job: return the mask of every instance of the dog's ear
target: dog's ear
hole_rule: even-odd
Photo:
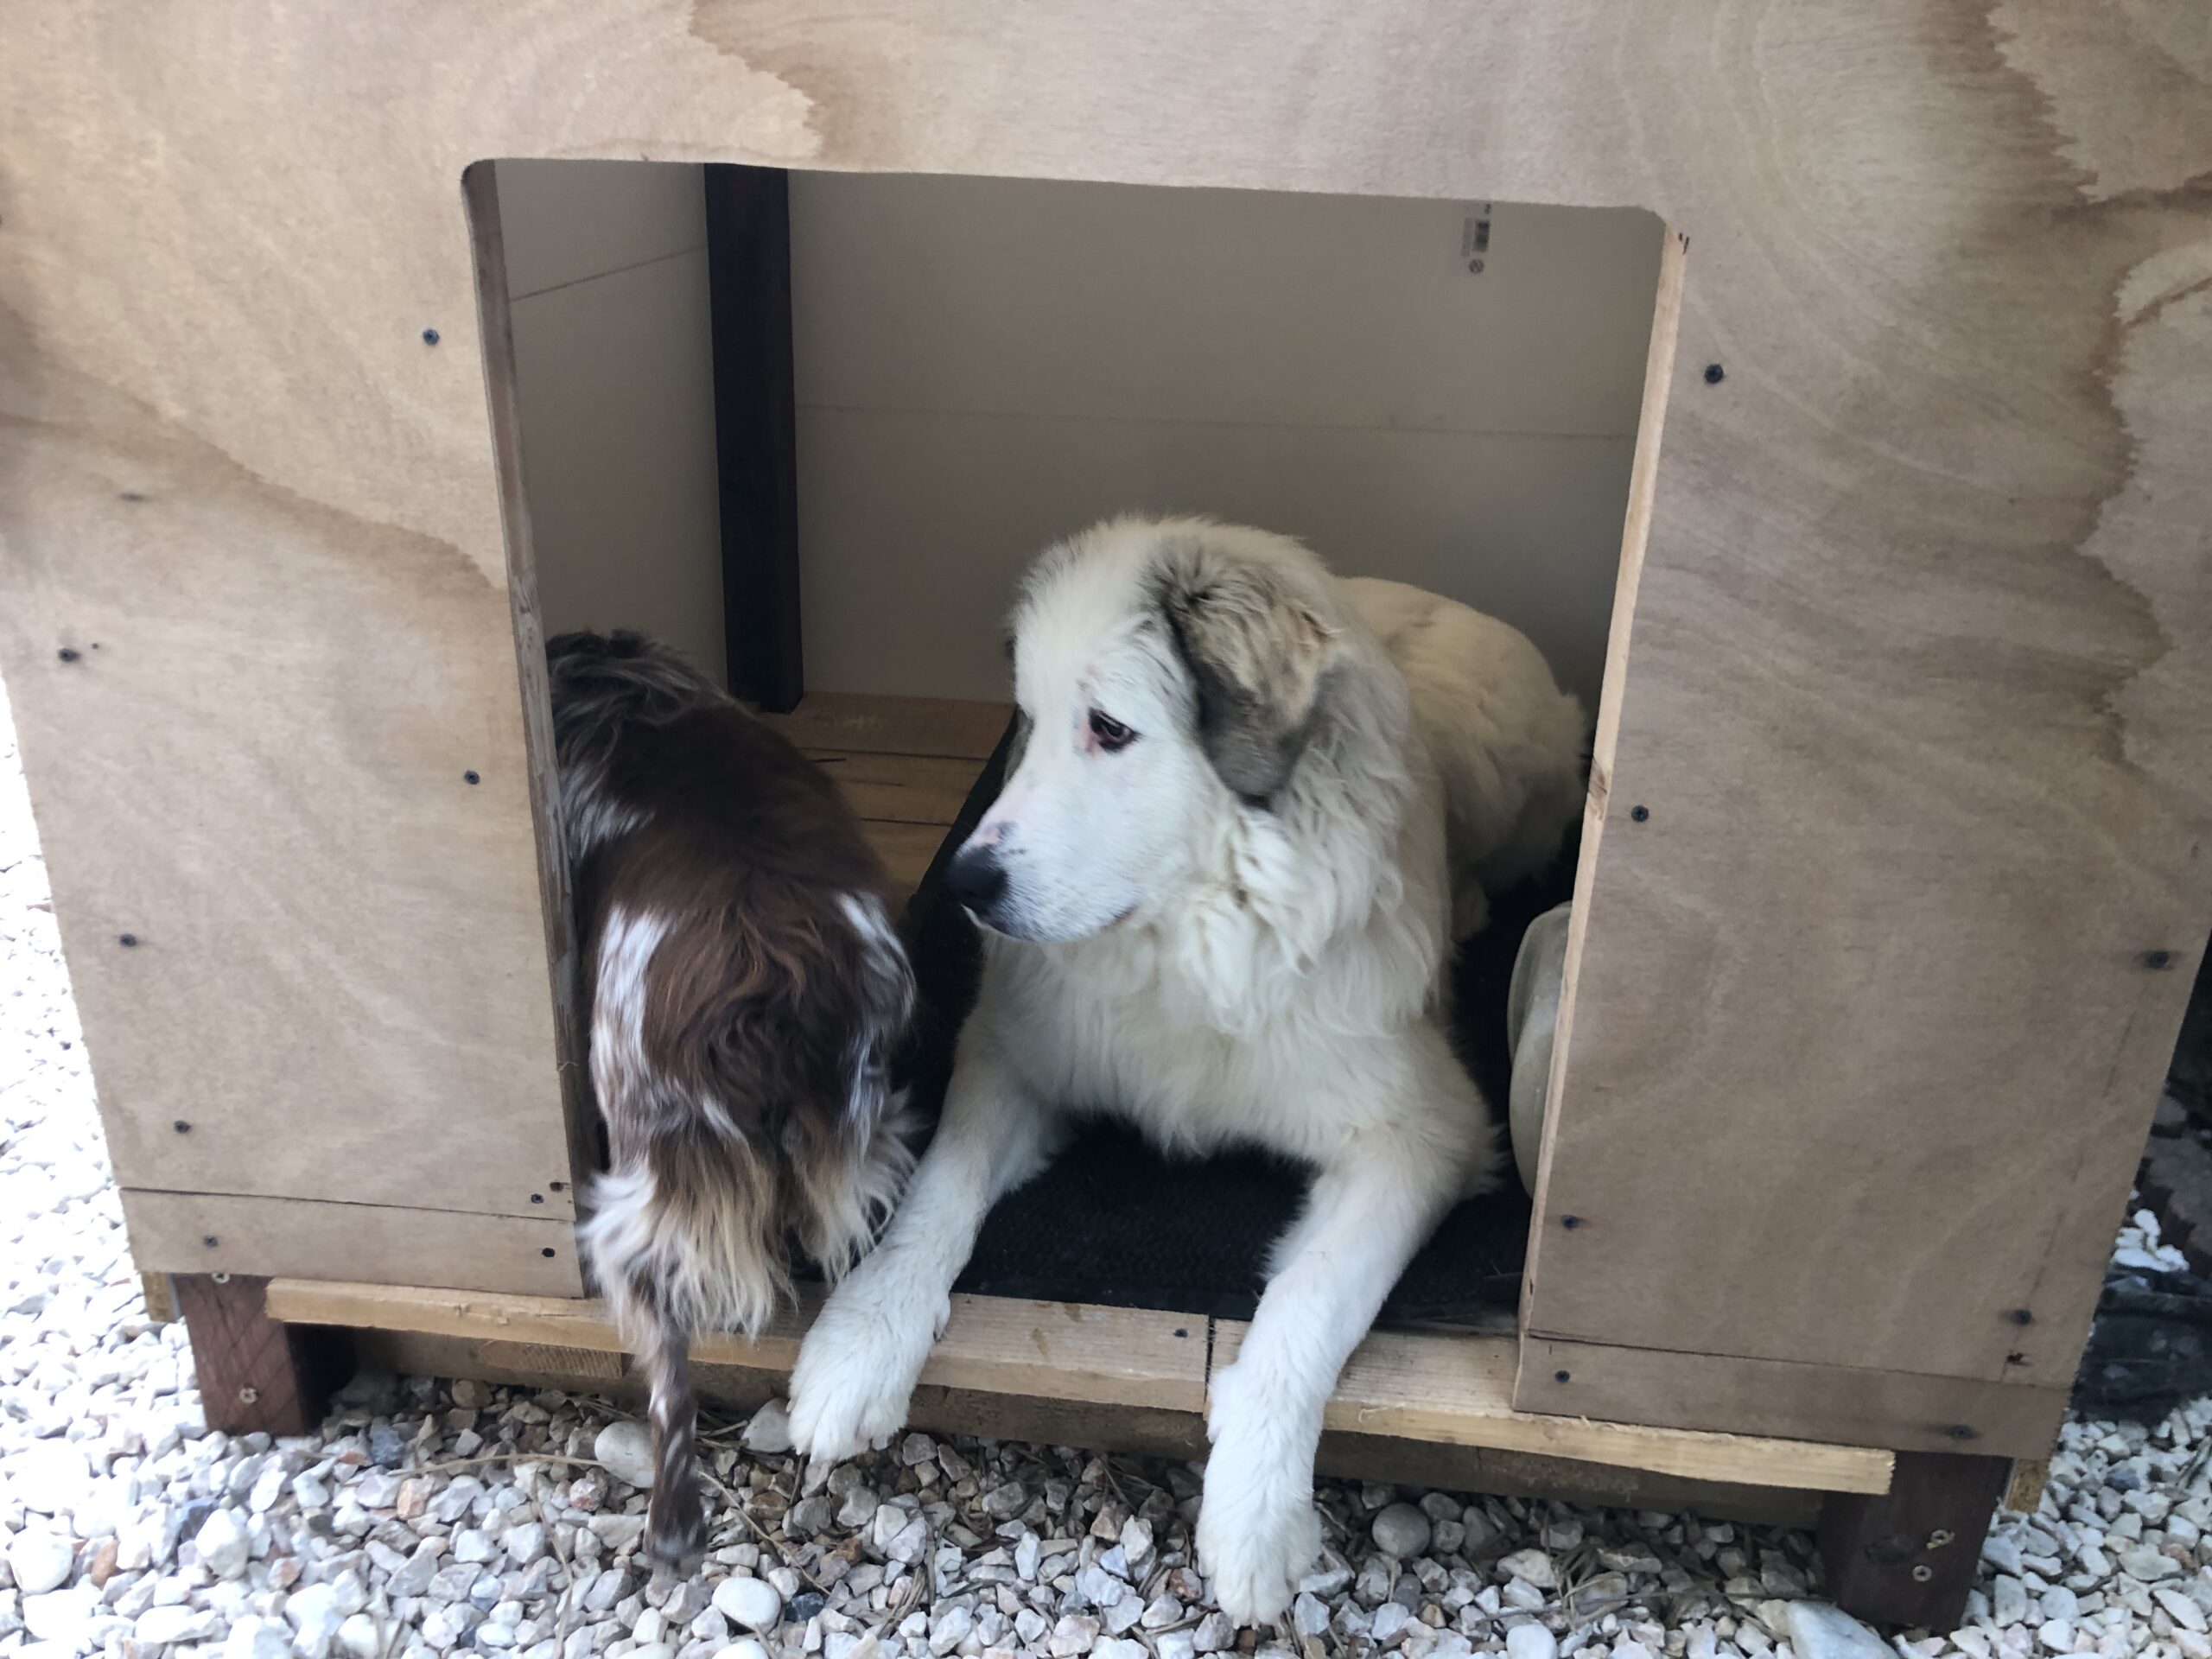
[[[1198,693],[1198,735],[1211,763],[1226,785],[1248,804],[1266,804],[1286,782],[1309,737],[1342,645],[1338,631],[1295,590],[1283,573],[1255,562],[1224,556],[1198,544],[1164,549],[1158,568],[1158,603],[1177,648],[1192,674]]]

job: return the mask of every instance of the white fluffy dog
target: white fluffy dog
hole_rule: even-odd
[[[1071,1103],[1108,1102],[1167,1150],[1259,1146],[1315,1166],[1303,1216],[1276,1247],[1264,1293],[1237,1361],[1212,1376],[1198,1553],[1223,1609],[1242,1623],[1281,1613],[1320,1548],[1310,1486],[1325,1400],[1401,1271],[1454,1200],[1491,1184],[1498,1162],[1491,1124],[1441,1022],[1450,943],[1485,918],[1484,890],[1532,874],[1553,856],[1581,800],[1585,716],[1521,633],[1464,607],[1393,582],[1336,580],[1308,550],[1281,536],[1205,521],[1122,519],[1102,524],[1045,552],[1027,581],[1015,615],[1020,732],[1003,791],[950,867],[951,889],[989,931],[978,1003],[963,1031],[940,1128],[881,1242],[832,1295],[805,1341],[791,1385],[796,1444],[814,1457],[846,1457],[896,1431],[981,1224],[995,1199],[1039,1172],[1064,1138]]]

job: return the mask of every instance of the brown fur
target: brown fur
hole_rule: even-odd
[[[909,1166],[887,1071],[913,997],[910,971],[888,922],[887,880],[853,816],[820,770],[663,648],[620,634],[563,636],[549,645],[567,844],[576,899],[593,1084],[609,1138],[609,1166],[581,1234],[588,1262],[649,1373],[657,1466],[645,1543],[654,1559],[676,1567],[694,1561],[706,1542],[687,1357],[690,1333],[706,1328],[756,1329],[788,1290],[794,1249],[836,1274],[862,1249]]]

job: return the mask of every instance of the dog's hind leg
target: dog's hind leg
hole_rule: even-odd
[[[707,1548],[707,1528],[696,1449],[697,1402],[688,1372],[689,1332],[652,1303],[649,1295],[639,1299],[648,1310],[642,1355],[649,1379],[649,1414],[653,1437],[654,1472],[644,1542],[646,1554],[659,1567],[685,1578],[697,1569]]]

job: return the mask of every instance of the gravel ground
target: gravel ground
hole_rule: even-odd
[[[3,699],[0,692],[0,1657],[427,1659],[470,1649],[531,1659],[758,1659],[967,1656],[1173,1659],[1235,1651],[1285,1659],[1395,1651],[1414,1659],[1465,1654],[1724,1656],[2132,1655],[2212,1659],[2212,1401],[2200,1402],[2155,1429],[2070,1423],[2038,1515],[2005,1516],[1990,1541],[1966,1629],[1885,1642],[1824,1605],[1807,1535],[1662,1515],[1339,1484],[1322,1492],[1331,1548],[1281,1629],[1236,1631],[1211,1605],[1190,1557],[1198,1483],[1192,1467],[1055,1448],[912,1434],[885,1453],[810,1473],[786,1454],[777,1408],[707,1437],[721,1525],[704,1575],[684,1585],[653,1584],[632,1560],[644,1510],[645,1431],[604,1402],[420,1378],[357,1379],[319,1434],[293,1440],[205,1433],[182,1326],[151,1323],[130,1265]],[[2142,1264],[2182,1265],[2141,1214],[2119,1240]]]

